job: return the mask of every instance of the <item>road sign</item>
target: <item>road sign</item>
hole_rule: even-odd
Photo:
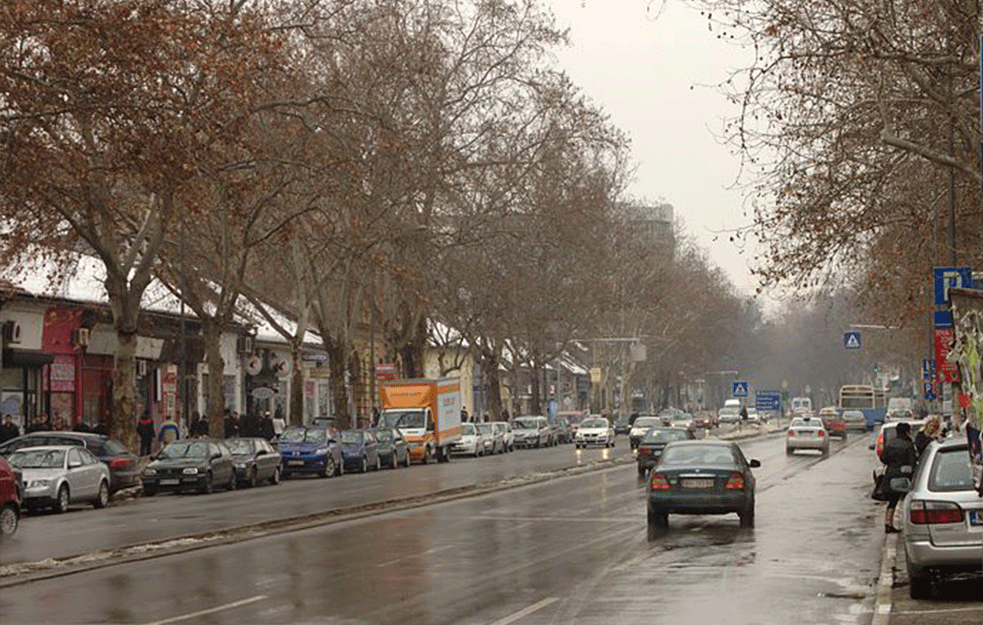
[[[857,331],[844,332],[844,347],[849,350],[858,350],[862,348],[861,332]]]
[[[925,400],[930,401],[935,401],[937,397],[935,390],[934,381],[926,381],[923,383],[924,395]]]
[[[932,359],[923,359],[922,370],[923,379],[930,380],[934,380],[936,373],[936,362]]]
[[[934,312],[934,328],[953,328],[953,319],[951,311],[947,310],[938,310]]]
[[[763,412],[770,411],[775,412],[780,411],[781,405],[782,395],[780,391],[757,391],[755,395],[755,406],[758,412]]]
[[[954,287],[971,288],[973,280],[972,271],[970,267],[935,267],[933,271],[935,304],[937,306],[943,306],[948,305],[949,301],[948,290]]]
[[[736,381],[732,383],[732,398],[747,398],[749,395],[749,383],[745,381]]]

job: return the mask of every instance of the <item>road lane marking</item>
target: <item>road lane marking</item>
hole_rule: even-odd
[[[983,606],[978,607],[955,608],[941,609],[893,611],[891,615],[910,615],[933,614],[945,614],[961,612],[983,612]]]
[[[258,595],[253,597],[234,602],[184,615],[177,616],[149,623],[145,625],[164,625],[191,619],[239,607],[260,601],[266,599],[266,595]]]
[[[448,546],[437,547],[417,554],[405,556],[380,563],[376,565],[379,568],[383,568],[407,560],[433,554],[451,549],[455,546],[451,545],[446,545]]]
[[[549,597],[494,622],[490,625],[508,625],[521,619],[560,600],[555,597]]]

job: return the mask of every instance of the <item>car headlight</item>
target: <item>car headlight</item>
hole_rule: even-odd
[[[47,479],[39,479],[37,480],[32,480],[28,485],[29,488],[38,488],[47,487],[50,485],[51,481]]]
[[[236,464],[235,467],[237,469],[245,469],[247,465],[243,464]]]
[[[149,476],[157,475],[155,474],[157,473],[156,469],[147,467],[144,471],[144,475]]]
[[[182,472],[186,475],[197,475],[199,472],[198,468],[192,467],[188,467],[190,468],[184,468]]]

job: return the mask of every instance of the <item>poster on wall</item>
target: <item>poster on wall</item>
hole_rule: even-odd
[[[955,342],[948,358],[959,365],[962,381],[960,402],[966,422],[965,429],[970,447],[974,482],[977,490],[983,495],[983,441],[980,436],[983,431],[983,291],[966,289],[951,289],[950,294],[955,334]]]
[[[23,395],[19,392],[8,392],[3,394],[0,404],[0,415],[5,416],[10,414],[13,418],[13,422],[23,431],[24,424]]]
[[[63,356],[54,356],[54,359],[50,366],[49,381],[49,387],[52,392],[75,392],[75,357],[61,355]]]

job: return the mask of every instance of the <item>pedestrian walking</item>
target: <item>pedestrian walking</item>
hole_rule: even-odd
[[[914,442],[919,459],[931,441],[940,439],[941,422],[938,415],[933,415],[927,419],[916,435]]]
[[[201,437],[207,437],[209,432],[207,420],[202,418],[200,414],[197,411],[193,413],[191,426],[190,427],[190,437],[194,438]]]
[[[154,437],[154,424],[149,412],[145,410],[142,416],[138,421],[137,428],[137,433],[140,439],[140,456],[150,456],[152,444]]]
[[[501,415],[501,420],[505,422],[510,422],[511,418],[509,411],[507,408],[503,408]]]
[[[11,440],[20,436],[20,431],[18,426],[14,424],[12,415],[8,413],[4,415],[2,425],[0,425],[0,443],[3,443],[9,440]]]
[[[158,437],[161,443],[165,445],[180,439],[180,429],[178,423],[169,415],[163,423],[159,431]]]
[[[269,441],[273,439],[275,435],[275,427],[269,411],[266,411],[260,423],[259,430],[259,435]]]
[[[272,419],[274,434],[275,437],[279,437],[283,432],[286,426],[286,423],[281,411],[278,410],[275,417]]]
[[[880,455],[881,462],[887,466],[878,486],[888,505],[885,514],[885,533],[892,533],[901,532],[893,523],[896,506],[905,493],[894,490],[891,486],[891,479],[906,477],[911,478],[917,459],[915,446],[910,436],[910,424],[901,421],[896,427],[896,436],[885,445]]]

